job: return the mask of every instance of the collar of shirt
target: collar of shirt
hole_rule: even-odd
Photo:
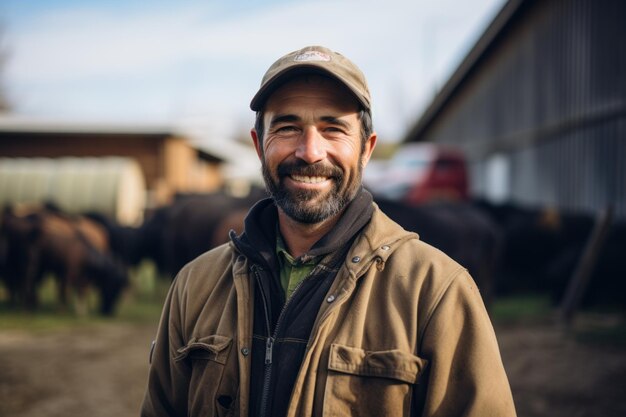
[[[319,262],[319,257],[308,257],[306,254],[298,258],[293,258],[288,252],[284,241],[278,229],[276,235],[276,253],[279,261],[280,269],[280,278],[281,286],[285,292],[286,300],[290,297],[295,289],[302,280],[311,273],[311,272]]]

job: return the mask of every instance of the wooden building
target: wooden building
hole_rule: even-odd
[[[176,192],[211,192],[221,187],[222,181],[220,166],[223,160],[191,145],[188,139],[171,128],[158,126],[100,125],[75,124],[34,121],[6,117],[0,119],[0,158],[6,161],[21,160],[31,166],[33,158],[40,161],[67,161],[74,158],[73,166],[78,169],[76,160],[81,159],[95,161],[99,158],[112,158],[131,160],[137,163],[145,184],[144,199],[147,207],[168,203]]]
[[[593,212],[612,205],[620,217],[626,216],[626,43],[626,2],[610,0],[510,0],[504,6],[405,138],[405,142],[429,141],[460,146],[470,160],[472,190],[474,194],[502,201],[512,201],[532,205],[546,205],[573,210]]]

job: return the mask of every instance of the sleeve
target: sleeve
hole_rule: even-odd
[[[150,367],[147,387],[140,414],[143,417],[172,416],[187,416],[187,405],[189,381],[191,370],[187,361],[175,361],[176,352],[185,344],[183,340],[181,305],[183,305],[180,287],[180,277],[177,277],[172,284],[165,301],[156,337],[150,357]]]
[[[511,417],[516,416],[512,395],[500,354],[494,330],[476,285],[468,273],[464,270],[449,282],[450,283],[434,306],[423,331],[420,351],[422,356],[429,360],[429,367],[425,383],[420,389],[416,390],[422,416]]]

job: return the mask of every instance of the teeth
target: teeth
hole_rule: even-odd
[[[291,175],[291,178],[295,180],[295,181],[314,184],[323,182],[327,180],[327,177],[317,176],[312,176],[314,177],[309,176]]]

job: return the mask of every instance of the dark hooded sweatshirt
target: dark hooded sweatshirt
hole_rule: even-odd
[[[251,209],[245,221],[245,231],[241,236],[232,238],[239,251],[249,258],[251,265],[251,276],[255,281],[255,292],[250,397],[250,416],[278,417],[286,415],[292,388],[296,379],[318,311],[356,235],[369,221],[373,212],[372,195],[362,188],[343,213],[335,226],[306,253],[299,258],[299,262],[305,262],[318,256],[322,259],[309,275],[301,282],[287,301],[280,283],[279,265],[276,253],[277,210],[272,199],[262,200]]]

